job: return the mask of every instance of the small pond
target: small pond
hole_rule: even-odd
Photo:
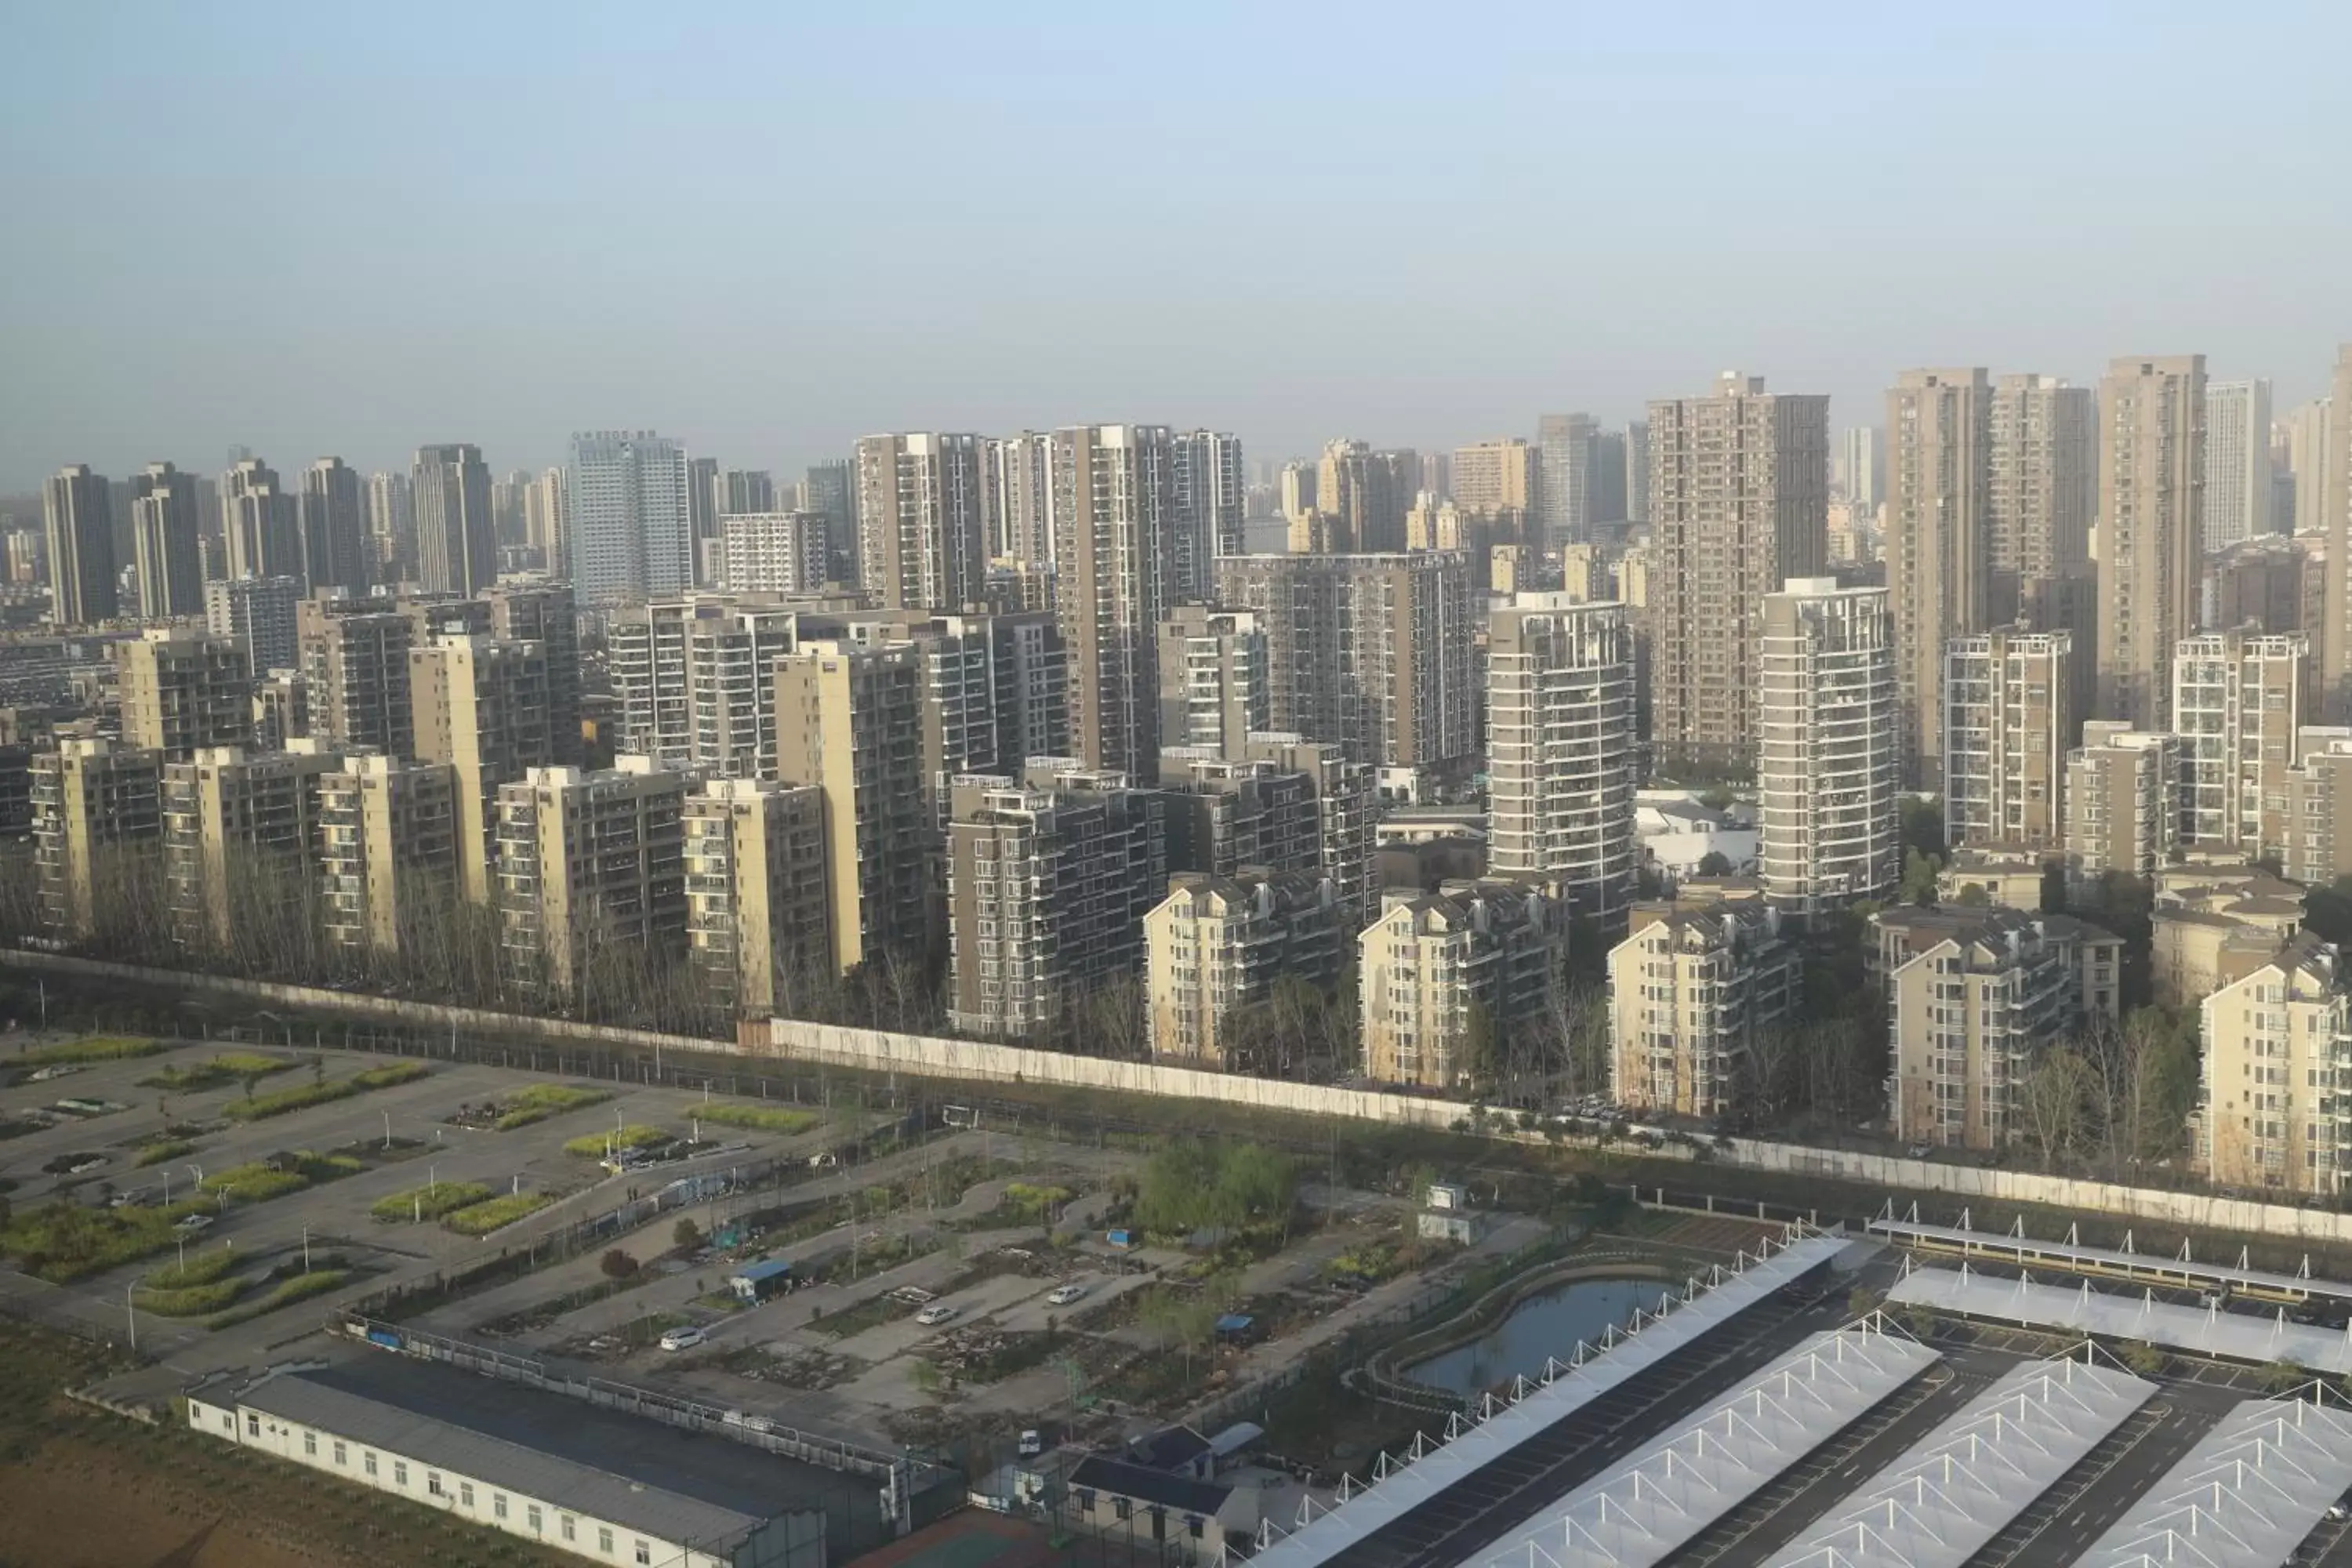
[[[1520,1374],[1537,1376],[1551,1356],[1565,1362],[1580,1340],[1595,1342],[1611,1325],[1623,1326],[1637,1308],[1654,1308],[1668,1286],[1657,1279],[1588,1279],[1566,1282],[1522,1299],[1505,1320],[1477,1340],[1459,1345],[1403,1368],[1404,1376],[1467,1397]]]

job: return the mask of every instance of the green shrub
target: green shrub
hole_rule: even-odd
[[[348,1081],[359,1089],[364,1090],[394,1086],[415,1080],[429,1075],[433,1068],[422,1062],[404,1060],[362,1071]]]
[[[195,1145],[191,1141],[172,1139],[151,1142],[140,1147],[134,1160],[134,1165],[142,1167],[150,1166],[173,1160],[194,1152]]]
[[[1074,1195],[1071,1189],[1059,1185],[1016,1183],[1008,1184],[1002,1204],[1008,1212],[1017,1215],[1040,1215],[1055,1206],[1068,1203]]]
[[[87,1037],[81,1039],[29,1049],[13,1058],[14,1065],[30,1067],[102,1062],[155,1055],[172,1047],[166,1043],[148,1038],[127,1037]]]
[[[609,1091],[552,1084],[530,1086],[505,1102],[506,1109],[494,1123],[496,1130],[507,1131],[527,1126],[562,1113],[604,1102],[612,1097]]]
[[[278,1169],[267,1163],[257,1162],[209,1173],[203,1184],[204,1189],[241,1202],[261,1202],[305,1188],[310,1184],[310,1178],[295,1170]]]
[[[785,1135],[794,1135],[816,1125],[824,1119],[815,1111],[720,1101],[697,1108],[691,1112],[702,1121]]]
[[[247,1287],[246,1280],[231,1278],[179,1289],[135,1289],[131,1303],[137,1310],[165,1317],[179,1318],[203,1316],[228,1307]]]
[[[264,1077],[289,1070],[298,1064],[290,1060],[247,1052],[236,1052],[218,1055],[207,1061],[183,1067],[171,1067],[138,1080],[144,1087],[180,1091],[194,1090],[250,1077]]]
[[[226,1276],[239,1259],[232,1247],[223,1246],[212,1251],[200,1253],[184,1267],[176,1262],[153,1269],[139,1281],[140,1289],[159,1291],[172,1291],[211,1283]]]
[[[565,1152],[581,1157],[603,1159],[610,1150],[655,1146],[671,1142],[674,1135],[661,1129],[643,1124],[631,1124],[609,1132],[601,1132],[581,1136],[566,1142],[562,1146]]]
[[[237,1121],[261,1120],[343,1100],[364,1091],[412,1081],[429,1073],[431,1069],[420,1062],[399,1062],[364,1071],[344,1080],[299,1086],[227,1103],[223,1113]]]
[[[16,1215],[0,1234],[0,1252],[15,1259],[22,1269],[53,1283],[65,1283],[152,1255],[174,1246],[173,1223],[188,1215],[215,1211],[217,1203],[208,1196],[158,1208],[88,1209],[61,1199]]]
[[[258,1314],[339,1287],[352,1276],[350,1268],[322,1268],[285,1279],[265,1296],[253,1303],[240,1317]]]
[[[552,1193],[534,1192],[499,1197],[461,1209],[448,1215],[443,1221],[446,1227],[460,1235],[478,1237],[487,1235],[544,1207],[554,1201]]]
[[[380,1221],[396,1223],[418,1218],[434,1219],[478,1204],[491,1196],[491,1190],[481,1183],[456,1182],[427,1184],[387,1196],[371,1206],[371,1216]]]

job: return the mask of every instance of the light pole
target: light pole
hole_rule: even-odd
[[[131,1352],[135,1357],[137,1352],[135,1315],[135,1309],[132,1299],[132,1282],[125,1281],[126,1321]]]
[[[389,1113],[386,1110],[383,1114],[384,1126],[384,1138],[383,1148],[387,1152],[392,1147],[392,1135]]]
[[[310,1257],[308,1235],[309,1226],[306,1223],[302,1227],[301,1237],[303,1255],[304,1271],[306,1275],[310,1272]]]

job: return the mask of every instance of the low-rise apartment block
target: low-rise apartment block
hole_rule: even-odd
[[[184,948],[228,947],[239,930],[273,929],[289,905],[306,920],[319,839],[320,779],[341,766],[341,759],[302,742],[303,750],[251,755],[236,747],[200,748],[190,761],[165,763],[161,784],[166,892],[174,939]]]
[[[2180,739],[2168,731],[2136,731],[2123,721],[2094,721],[2084,724],[2083,743],[2068,752],[2063,797],[2068,862],[2076,876],[2092,879],[2110,870],[2147,879],[2172,858],[2179,841],[2182,757]]]
[[[1145,916],[1147,1036],[1153,1056],[1205,1067],[1234,1066],[1259,1037],[1249,1028],[1249,1011],[1265,1003],[1285,975],[1327,993],[1340,980],[1349,916],[1336,903],[1328,879],[1308,871],[1276,872],[1251,866],[1232,876],[1181,871],[1170,877],[1168,897]]]
[[[2305,720],[2309,639],[2301,632],[2264,636],[2258,628],[2245,627],[2185,637],[2173,650],[2171,724],[2180,742],[2183,772],[2182,829],[2186,837],[2200,847],[2237,852],[2254,858],[2283,854],[2286,837],[2286,777],[2297,759],[2297,735]]]
[[[2348,1006],[2341,959],[2334,946],[2305,931],[2291,937],[2266,955],[2249,953],[2222,973],[2221,985],[2200,1002],[2201,1098],[2193,1123],[2195,1157],[2200,1174],[2220,1186],[2334,1197],[2343,1191],[2344,1172],[2352,1153],[2337,1108],[2338,1076],[2352,1055],[2352,1006]]]
[[[163,756],[153,749],[122,746],[100,738],[67,738],[32,760],[29,795],[39,903],[45,925],[62,935],[79,936],[90,932],[100,915],[123,912],[125,901],[161,898],[161,888],[146,886],[136,872],[162,836],[161,787]]]
[[[1557,891],[1536,880],[1483,879],[1444,883],[1435,894],[1391,892],[1383,899],[1381,915],[1359,936],[1360,1003],[1364,1074],[1378,1082],[1454,1091],[1493,1069],[1506,1033],[1541,1014],[1562,961],[1566,913]]]
[[[592,772],[572,767],[535,767],[499,790],[497,900],[502,954],[511,978],[543,995],[576,994],[590,977],[591,961],[603,972],[634,961],[683,955],[688,917],[683,865],[682,807],[688,781],[641,758],[625,757],[615,769]]]
[[[1783,935],[1780,910],[1757,899],[1639,903],[1631,913],[1629,935],[1609,952],[1611,1097],[1628,1109],[1696,1117],[1717,1117],[1759,1089],[1759,1047],[1769,1033],[1792,1025],[1801,995],[1801,957],[1795,942]]]
[[[243,647],[229,639],[185,628],[152,628],[137,640],[112,644],[110,650],[117,663],[123,737],[131,745],[158,751],[169,761],[186,761],[203,748],[249,744],[251,735],[251,667]]]
[[[434,926],[449,918],[460,888],[455,769],[446,763],[420,763],[373,753],[344,757],[339,768],[318,776],[319,860],[324,933],[330,945],[348,952],[391,956],[410,952],[442,935]]]
[[[832,973],[824,858],[824,802],[822,789],[744,779],[712,780],[685,797],[683,815],[688,952],[701,983],[721,1006],[745,1017],[795,1012],[795,1003]]]

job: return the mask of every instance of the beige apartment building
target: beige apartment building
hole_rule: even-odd
[[[1795,942],[1783,934],[1780,910],[1757,898],[1710,902],[1643,902],[1632,910],[1629,935],[1609,951],[1610,1095],[1618,1105],[1644,1112],[1712,1118],[1760,1093],[1759,1047],[1769,1034],[1793,1023],[1801,1002],[1801,954]]]
[[[1252,612],[1184,604],[1171,610],[1158,628],[1159,734],[1162,752],[1174,748],[1210,748],[1223,755],[1238,755],[1251,733],[1271,729],[1267,637],[1257,616]]]
[[[1490,872],[1507,876],[1539,876],[1557,881],[1573,916],[1591,919],[1605,931],[1622,925],[1633,900],[1636,855],[1633,801],[1636,748],[1633,637],[1622,605],[1581,604],[1564,594],[1520,595],[1492,613],[1487,644]]]
[[[1055,616],[1067,648],[1069,750],[1089,767],[1149,774],[1160,742],[1157,638],[1160,623],[1181,596],[1175,439],[1168,426],[1103,424],[1055,430],[1050,455],[1055,555]]]
[[[2332,721],[2352,721],[2352,580],[2343,565],[2352,560],[2352,342],[2339,345],[2327,406],[2313,422],[2319,426],[2317,443],[2324,456],[2315,465],[2310,482],[2320,492],[2316,521],[2326,535],[2326,558],[2339,568],[2328,574],[2323,596],[2325,628],[2318,640],[2326,711]],[[2298,524],[2305,512],[2303,471],[2297,468]]]
[[[1652,649],[1653,743],[1663,759],[1740,766],[1754,760],[1760,738],[1757,705],[1763,668],[1763,601],[1790,579],[1813,579],[1824,566],[1828,474],[1828,399],[1824,396],[1767,394],[1762,378],[1726,373],[1712,395],[1653,403],[1649,409],[1651,546],[1647,589]]]
[[[1992,572],[2021,581],[2064,575],[2086,563],[2095,510],[2097,411],[2091,388],[2069,386],[2063,379],[2040,374],[2000,375],[1993,385],[1990,405],[1990,563]],[[2093,650],[2087,626],[2078,640],[2086,658]]]
[[[320,839],[320,779],[341,766],[341,758],[305,742],[296,751],[252,755],[236,747],[200,748],[189,761],[164,763],[161,784],[165,887],[174,940],[184,948],[226,947],[261,913],[304,900],[314,871]]]
[[[985,521],[988,504],[979,437],[926,432],[860,437],[855,454],[859,583],[882,608],[959,610],[979,600],[987,560]]]
[[[640,952],[658,958],[684,953],[688,913],[683,865],[682,810],[687,780],[655,767],[646,758],[624,757],[613,770],[589,771],[569,766],[535,766],[499,790],[497,900],[502,957],[509,976],[525,988],[549,997],[578,994],[592,968],[629,962]]]
[[[319,861],[323,925],[329,944],[350,952],[392,956],[412,952],[430,922],[446,919],[459,886],[456,770],[446,763],[420,763],[373,753],[342,757],[339,769],[318,776]]]
[[[251,670],[244,649],[232,640],[179,627],[148,629],[139,640],[113,643],[109,649],[116,662],[123,737],[131,746],[159,751],[167,761],[187,761],[200,749],[248,744],[251,737]]]
[[[2227,983],[2250,960],[2265,960],[2303,925],[2305,890],[2231,855],[2193,856],[2156,874],[2151,913],[2151,981],[2155,1001],[2168,1006],[2188,1006]]]
[[[2281,869],[2287,879],[2309,886],[2325,886],[2352,872],[2352,730],[2316,727],[2305,729],[2297,740],[2302,761],[2286,773],[2285,838]]]
[[[1539,487],[1538,447],[1520,438],[1500,438],[1456,448],[1453,457],[1451,501],[1458,508],[1471,512],[1493,512],[1508,510],[1526,514],[1537,508]]]
[[[2183,774],[2183,833],[2199,848],[2242,851],[2250,860],[2285,854],[2287,831],[2287,774],[2298,761],[2298,735],[2306,720],[2305,683],[2309,647],[2304,634],[2263,635],[2258,628],[2242,627],[2185,637],[2176,645],[2172,673],[2172,730],[2179,737]]]
[[[315,731],[328,744],[343,750],[371,749],[401,758],[414,754],[413,709],[408,683],[408,655],[417,635],[415,618],[397,610],[390,598],[344,599],[312,596],[296,605],[296,622],[299,665],[306,680]]]
[[[1491,879],[1446,882],[1433,894],[1385,894],[1381,915],[1357,938],[1363,1073],[1379,1083],[1456,1091],[1491,1070],[1507,1033],[1539,1015],[1550,993],[1563,952],[1564,912],[1555,891],[1538,882]]]
[[[2171,669],[2176,646],[2194,631],[2200,572],[2204,482],[2205,365],[2202,355],[2115,359],[2100,385],[2098,466],[2101,486],[2097,554],[2103,594],[2097,647],[2098,716],[2152,731],[2170,726]]]
[[[2200,1002],[2201,1096],[2193,1121],[2197,1169],[2215,1185],[2334,1198],[2341,1193],[2347,1155],[2336,1107],[2339,1066],[2352,1051],[2352,1010],[2348,1010],[2341,960],[2333,945],[2303,931],[2267,955],[2248,955],[2221,977],[2221,984]]]
[[[682,805],[688,953],[700,982],[718,1005],[739,1016],[798,1016],[812,990],[833,977],[824,847],[824,802],[822,789],[745,779],[715,779],[688,793]]]
[[[1885,589],[1842,589],[1833,578],[1796,578],[1761,602],[1759,870],[1765,895],[1807,912],[1885,895],[1901,876],[1897,803],[1899,773],[1894,651]]]
[[[1276,872],[1251,866],[1232,876],[1181,871],[1170,876],[1168,896],[1144,916],[1147,1038],[1153,1057],[1196,1067],[1276,1066],[1272,1062],[1241,1063],[1236,1058],[1259,1039],[1245,1026],[1248,1010],[1266,1002],[1285,975],[1328,994],[1342,976],[1348,930],[1355,922],[1336,902],[1328,880],[1312,872]]]
[[[2118,1016],[2123,940],[2070,917],[2006,909],[1898,906],[1873,916],[1888,1013],[1891,1052],[1889,1101],[1895,1137],[1906,1142],[1987,1150],[2000,1148],[2026,1132],[2021,1089],[2042,1049]]]
[[[2207,556],[2204,565],[2200,621],[2207,627],[2232,627],[2252,623],[2258,629],[2273,634],[2305,631],[2313,644],[2313,667],[2316,672],[2325,626],[2326,549],[2324,535],[2296,536],[2260,534]],[[2315,707],[2322,693],[2314,686]]]
[[[1068,668],[1064,641],[1050,614],[1042,611],[990,615],[943,615],[902,611],[827,617],[810,615],[801,617],[801,636],[833,636],[862,647],[905,646],[914,650],[921,665],[921,740],[926,800],[942,831],[948,819],[952,781],[962,773],[1017,772],[1030,756],[1061,756],[1068,750]]]
[[[456,770],[460,883],[470,901],[488,903],[494,892],[495,833],[501,786],[522,778],[533,768],[555,765],[550,722],[550,671],[544,646],[472,634],[444,634],[409,650],[414,754],[417,761],[447,763]]]
[[[39,905],[45,926],[65,936],[87,935],[100,914],[122,896],[122,889],[143,887],[131,864],[159,845],[162,836],[161,786],[163,754],[157,750],[120,745],[101,738],[64,738],[50,751],[35,753],[30,764],[29,802]]]
[[[2182,751],[2180,739],[2168,731],[2137,731],[2122,721],[2093,721],[2083,725],[2083,743],[2068,752],[2063,797],[2067,859],[2076,875],[2088,879],[2113,870],[2147,879],[2173,858],[2179,837]]]
[[[1941,679],[1944,741],[1939,748],[1947,839],[1955,847],[2003,845],[2031,853],[2059,853],[2065,844],[2064,794],[2067,757],[2080,729],[2072,709],[2074,644],[2067,631],[2038,632],[2013,626],[1952,638],[1945,646]]]
[[[814,642],[774,661],[774,700],[778,775],[782,782],[823,789],[829,930],[834,970],[844,974],[890,952],[910,958],[931,949],[940,862],[940,831],[928,802],[922,741],[924,666],[918,651],[904,645],[863,649],[844,642]]]
[[[1167,883],[1165,804],[1155,791],[1130,789],[1123,775],[1087,771],[1074,759],[1032,759],[1023,779],[969,774],[955,783],[947,854],[950,941],[949,1021],[959,1031],[992,1037],[1027,1038],[1053,1028],[1078,999],[1137,971],[1143,918]]]
[[[1980,368],[1906,371],[1887,395],[1887,447],[1884,547],[1896,656],[1896,688],[1906,780],[1914,788],[1935,789],[1941,775],[1943,654],[1950,639],[1985,629],[1990,623],[1990,383]]]

